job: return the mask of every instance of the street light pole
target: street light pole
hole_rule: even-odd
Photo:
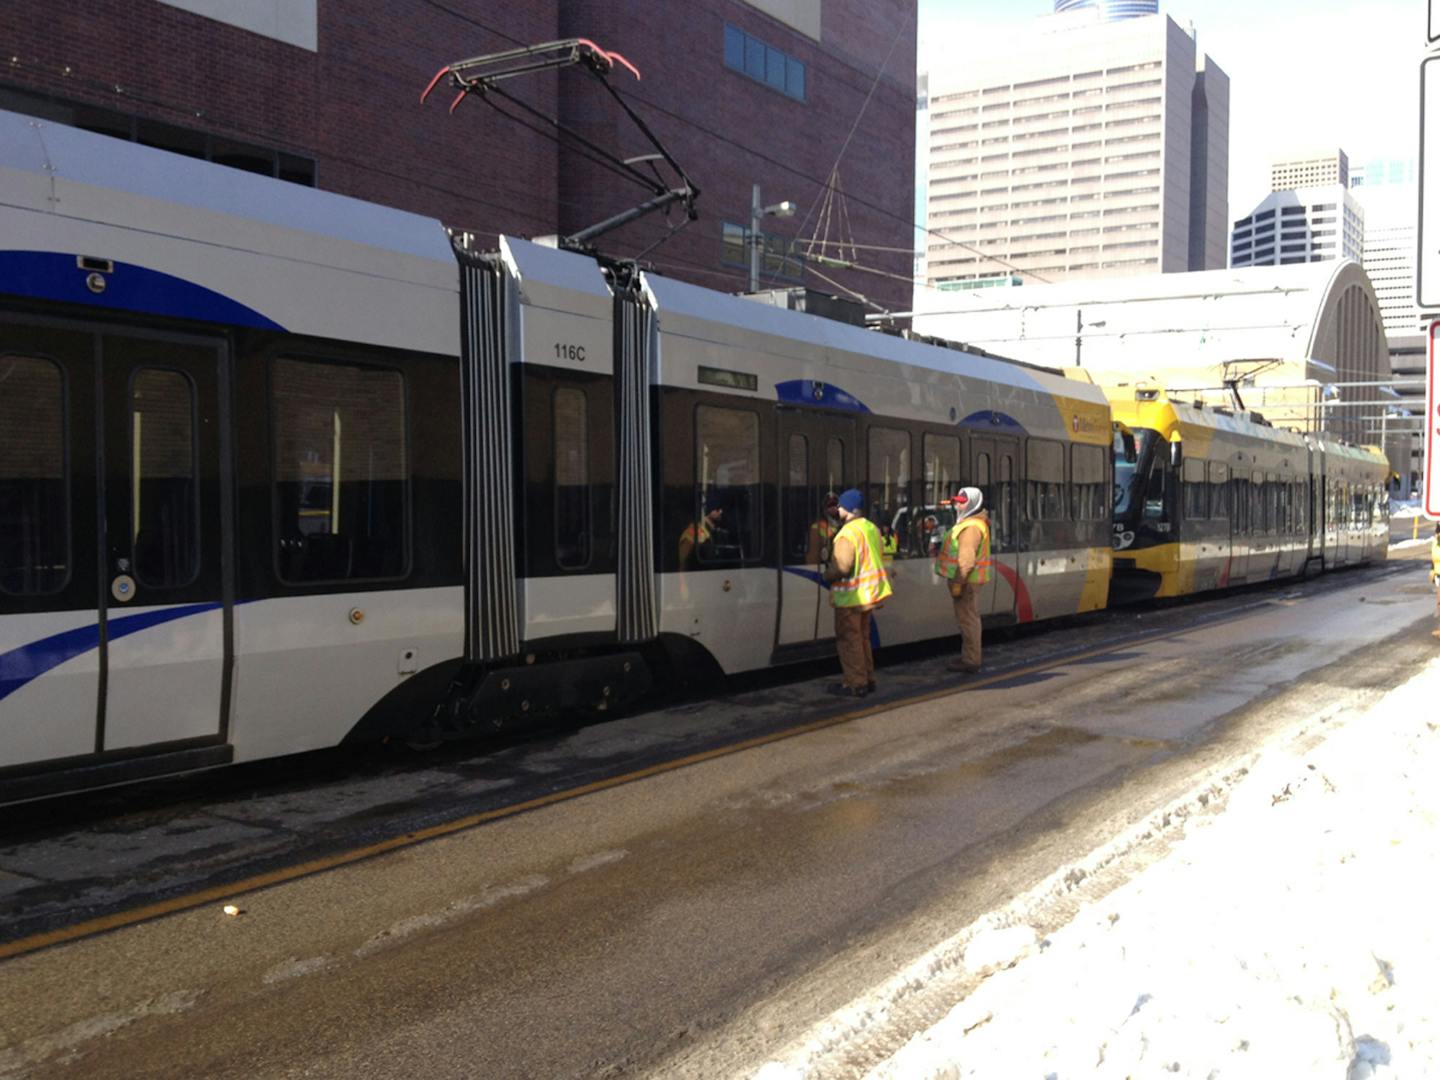
[[[760,255],[763,239],[760,229],[761,222],[764,217],[773,216],[786,217],[793,216],[796,206],[794,202],[787,200],[768,206],[762,206],[760,186],[756,182],[752,187],[752,198],[750,219],[749,244],[749,262],[748,291],[752,293],[759,291],[760,265]]]

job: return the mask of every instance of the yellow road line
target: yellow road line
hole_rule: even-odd
[[[933,701],[1140,645],[1167,640],[1252,614],[1254,609],[1250,608],[1186,629],[1156,633],[981,678],[831,716],[777,732],[773,732],[518,803],[472,815],[352,849],[253,876],[222,886],[216,886],[0,944],[0,961],[256,891],[348,865],[494,821],[744,751],[896,709]]]

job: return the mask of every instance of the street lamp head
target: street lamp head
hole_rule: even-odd
[[[762,214],[766,216],[787,217],[793,216],[797,208],[797,204],[789,199],[764,208]]]

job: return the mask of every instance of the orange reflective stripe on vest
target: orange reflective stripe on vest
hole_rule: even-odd
[[[841,539],[851,542],[855,552],[855,561],[850,577],[834,583],[831,589],[832,604],[837,607],[874,606],[893,593],[883,563],[883,543],[875,525],[867,519],[857,518],[845,523],[836,538],[837,545]]]

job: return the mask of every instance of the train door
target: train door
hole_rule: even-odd
[[[982,491],[991,526],[991,552],[992,568],[988,583],[981,590],[979,604],[981,615],[1013,612],[1016,607],[1017,562],[1015,536],[1015,516],[1017,444],[1014,440],[988,437],[971,439],[971,483]]]
[[[88,755],[99,749],[101,667],[97,565],[97,495],[94,337],[90,333],[40,324],[0,319],[0,767]]]
[[[107,751],[217,736],[221,733],[222,689],[227,643],[221,540],[220,344],[196,339],[108,333],[99,337],[102,451],[100,620],[105,676],[100,748]]]
[[[801,651],[833,638],[833,622],[829,610],[827,590],[822,581],[823,560],[840,525],[838,518],[826,515],[827,496],[840,493],[855,483],[855,422],[846,418],[781,409],[777,411],[781,484],[779,602],[775,651]]]

